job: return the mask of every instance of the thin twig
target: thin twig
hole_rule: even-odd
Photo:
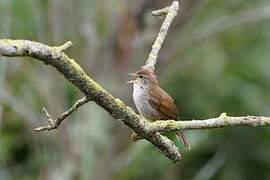
[[[73,43],[70,41],[67,42],[60,46],[56,47],[56,48],[62,52],[63,51],[64,51],[69,48],[73,46]]]
[[[166,16],[161,26],[160,30],[152,47],[152,49],[151,51],[144,67],[151,68],[154,70],[155,68],[156,61],[158,57],[158,54],[161,48],[168,31],[169,28],[173,20],[177,14],[178,8],[179,10],[179,5],[178,1],[173,1],[173,2],[171,5],[171,6],[158,10],[152,12],[152,15],[159,16],[165,15],[166,13]]]
[[[167,15],[170,10],[170,7],[165,7],[165,8],[153,11],[152,10],[152,14],[153,16],[157,16],[161,17],[166,15],[166,13]]]
[[[56,120],[53,120],[51,116],[48,112],[46,108],[43,108],[43,112],[46,116],[47,118],[48,124],[47,126],[43,126],[36,128],[35,127],[35,131],[39,132],[40,131],[48,130],[48,131],[53,129],[57,129],[63,120],[65,119],[80,107],[89,101],[89,100],[85,95],[84,97],[80,99],[69,109],[65,112],[60,115]]]

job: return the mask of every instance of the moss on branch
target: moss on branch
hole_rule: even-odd
[[[52,66],[81,91],[85,94],[88,99],[95,102],[100,106],[110,113],[116,120],[120,120],[126,125],[156,146],[160,151],[173,161],[177,161],[180,160],[180,154],[177,148],[170,139],[157,133],[149,133],[149,122],[140,119],[133,109],[127,106],[119,99],[114,97],[104,89],[96,82],[86,74],[80,66],[76,63],[74,59],[69,58],[63,51],[67,46],[63,45],[58,47],[51,47],[40,43],[27,40],[0,40],[0,54],[4,56],[29,56],[37,59],[47,64]]]
[[[212,129],[216,128],[233,127],[245,126],[254,127],[269,127],[270,125],[270,117],[258,116],[252,116],[232,117],[228,116],[224,113],[222,113],[219,117],[215,118],[208,119],[202,120],[198,120],[176,121],[172,120],[164,121],[158,121],[151,123],[150,128],[150,132],[167,132],[181,130]]]

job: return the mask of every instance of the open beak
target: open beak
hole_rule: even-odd
[[[136,81],[135,80],[131,80],[131,81],[126,82],[126,84],[132,84]]]
[[[137,75],[134,73],[129,73],[128,75],[133,77],[134,79]],[[127,84],[132,84],[136,81],[134,80],[130,80],[132,81],[128,81]]]
[[[127,75],[134,77],[138,76],[137,75],[136,73],[130,73]]]

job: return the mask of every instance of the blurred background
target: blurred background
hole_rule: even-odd
[[[12,58],[0,57],[0,179],[41,180],[92,180],[133,180],[142,179],[171,180],[188,179],[201,180],[216,179],[220,180],[235,179],[270,179],[270,130],[266,128],[231,128],[210,130],[186,131],[193,148],[187,152],[182,146],[183,160],[174,165],[154,147],[146,141],[132,142],[130,136],[132,132],[125,126],[113,120],[109,114],[92,102],[88,103],[66,120],[57,131],[34,133],[33,128],[47,123],[40,110],[45,106],[55,118],[73,104],[82,94],[71,84],[52,68],[30,58]],[[269,0],[229,0],[225,1],[209,0],[181,0],[179,13],[171,28],[159,57],[156,71],[161,85],[176,101],[182,119],[200,119],[216,117],[225,112],[232,116],[255,115],[270,116],[270,59],[270,4]],[[162,21],[152,16],[150,11],[168,6],[172,1],[158,0],[138,0],[134,1],[122,0],[0,0],[0,38],[29,39],[52,45],[60,45],[70,39],[75,45],[66,52],[79,63],[87,73],[115,96],[121,98],[124,102],[133,107],[132,88],[124,83],[128,80],[127,73],[136,71],[145,62]]]

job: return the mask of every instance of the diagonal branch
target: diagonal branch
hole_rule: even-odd
[[[64,120],[75,111],[79,109],[78,108],[87,103],[89,100],[85,95],[84,97],[80,99],[69,109],[65,112],[60,115],[57,119],[53,120],[48,112],[46,108],[43,108],[43,111],[47,118],[48,124],[47,126],[43,126],[36,128],[35,127],[35,131],[40,131],[56,129],[59,127],[63,120]]]
[[[0,41],[0,54],[4,56],[29,56],[39,60],[44,63],[52,66],[64,76],[68,80],[79,89],[83,92],[88,99],[95,102],[103,108],[113,116],[115,120],[120,120],[126,125],[157,147],[161,152],[174,162],[180,160],[180,154],[177,148],[170,139],[157,133],[148,133],[149,131],[150,123],[144,120],[141,120],[137,114],[135,113],[133,109],[127,106],[119,99],[114,97],[104,89],[96,82],[87,75],[83,70],[74,60],[70,58],[63,52],[62,52],[65,48],[70,46],[71,44],[67,46],[53,47],[40,43],[27,40],[15,40],[5,39]]]

